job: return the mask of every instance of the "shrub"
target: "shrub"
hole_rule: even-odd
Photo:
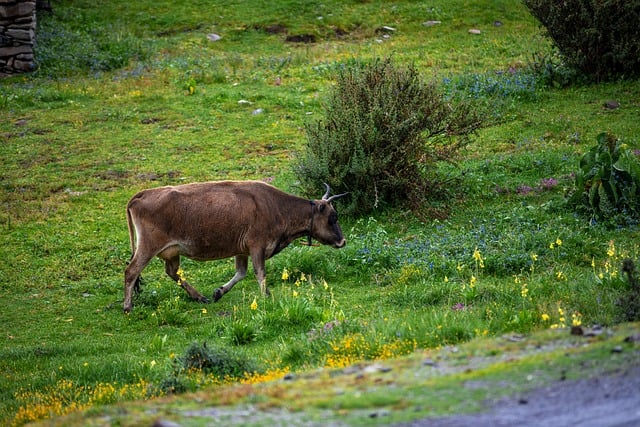
[[[257,370],[253,362],[243,356],[234,353],[222,347],[216,347],[210,348],[204,343],[201,345],[197,343],[193,343],[186,351],[184,356],[179,360],[182,366],[186,371],[194,370],[213,375],[222,380],[229,378],[242,378],[247,373],[251,373]]]
[[[350,191],[346,209],[348,214],[363,214],[386,205],[397,205],[407,202],[417,208],[429,197],[441,192],[446,187],[435,176],[435,163],[439,160],[451,160],[456,152],[467,144],[471,133],[481,125],[480,113],[467,102],[449,100],[434,82],[423,82],[414,66],[397,66],[389,58],[374,60],[371,64],[357,63],[338,70],[336,84],[325,107],[325,118],[305,125],[307,143],[294,163],[294,169],[304,191],[311,194],[326,181],[337,192]]]
[[[524,4],[545,28],[547,33],[569,65],[576,68],[586,75],[596,80],[608,79],[619,76],[625,77],[636,76],[640,73],[640,0],[566,0],[562,1],[550,0],[523,0]]]
[[[575,189],[569,200],[569,205],[587,212],[593,220],[603,220],[621,223],[634,223],[640,220],[640,163],[637,152],[617,138],[604,132],[597,136],[597,144],[581,158],[580,167],[575,176]]]

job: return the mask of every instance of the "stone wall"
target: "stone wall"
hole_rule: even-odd
[[[0,0],[0,75],[7,75],[34,70],[35,66],[33,49],[35,44],[36,20],[36,1],[24,0]]]

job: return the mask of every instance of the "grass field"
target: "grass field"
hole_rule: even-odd
[[[384,359],[466,341],[475,337],[567,327],[574,323],[610,325],[620,321],[620,301],[627,285],[619,271],[622,259],[639,257],[638,228],[596,225],[563,206],[581,156],[593,146],[599,133],[609,131],[636,148],[639,143],[640,83],[633,81],[566,87],[546,87],[527,70],[534,59],[550,55],[551,49],[532,17],[519,2],[416,1],[194,2],[179,6],[167,1],[111,1],[96,7],[95,1],[53,1],[54,15],[39,14],[38,55],[42,67],[34,74],[0,80],[1,231],[3,264],[0,268],[0,421],[15,425],[119,401],[154,397],[171,391],[176,384],[188,391],[224,382],[257,382],[316,367],[341,367],[361,360]],[[455,165],[441,164],[442,173],[463,174],[456,197],[438,210],[446,215],[425,219],[401,208],[362,218],[340,218],[348,245],[340,250],[294,244],[266,264],[272,298],[262,298],[252,274],[215,305],[194,304],[165,274],[158,260],[145,269],[146,285],[129,316],[122,313],[123,271],[130,256],[125,213],[126,201],[141,188],[206,180],[229,179],[263,179],[287,191],[297,192],[291,161],[304,144],[304,122],[320,118],[335,70],[357,61],[387,56],[416,65],[427,78],[466,89],[469,97],[492,107],[492,122],[482,129]],[[244,375],[227,377],[185,368],[181,364],[192,343],[225,350],[254,367]],[[233,260],[202,263],[185,260],[182,265],[190,282],[207,296],[233,275]],[[602,105],[615,99],[621,107],[610,111]],[[313,43],[288,42],[286,38],[313,39]]]

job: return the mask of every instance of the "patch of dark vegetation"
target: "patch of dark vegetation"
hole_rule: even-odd
[[[153,124],[159,122],[163,120],[159,118],[150,117],[152,118],[147,118],[141,119],[140,123],[143,124]]]
[[[143,181],[156,181],[160,180],[164,178],[175,179],[182,175],[182,171],[168,171],[164,173],[157,173],[151,172],[141,173],[136,176],[137,179]]]
[[[96,172],[93,177],[99,178],[105,180],[117,180],[126,179],[130,177],[131,173],[125,170],[120,170],[108,169],[110,170]]]
[[[263,31],[269,34],[286,34],[288,31],[286,25],[276,23],[274,24],[269,24],[265,25],[257,24],[252,27],[256,30]]]
[[[620,299],[618,305],[621,307],[623,316],[623,321],[636,321],[640,320],[640,281],[637,274],[639,273],[633,260],[629,259],[624,259],[622,266],[622,271],[626,274],[627,278],[628,286],[625,291],[625,295]]]
[[[297,35],[288,35],[285,39],[286,42],[293,43],[301,43],[306,44],[315,43],[317,40],[316,36],[312,34],[299,34]]]

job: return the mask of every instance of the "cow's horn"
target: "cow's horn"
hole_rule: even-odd
[[[328,197],[330,193],[330,188],[328,184],[327,183],[323,183],[326,189],[326,193],[322,196],[322,200],[327,200]]]
[[[347,193],[337,194],[339,195],[334,195],[325,200],[329,201],[327,202],[332,202],[332,201],[345,196],[349,194],[347,191]]]
[[[333,195],[335,196],[328,197],[330,193],[330,188],[328,184],[324,183],[324,184],[326,188],[326,192],[321,199],[329,202],[333,202],[332,201],[345,196],[349,194],[350,193],[344,193],[337,195]]]

